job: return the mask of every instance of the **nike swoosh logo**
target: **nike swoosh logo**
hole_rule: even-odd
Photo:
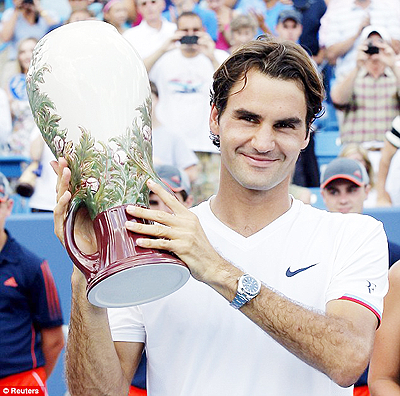
[[[316,263],[309,266],[302,268],[299,269],[292,272],[290,269],[290,267],[287,269],[286,274],[287,277],[292,277],[297,274],[306,270],[317,265],[319,263]]]

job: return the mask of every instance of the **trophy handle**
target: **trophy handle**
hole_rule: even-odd
[[[68,212],[64,225],[64,236],[66,249],[69,255],[74,263],[77,267],[85,276],[87,280],[95,276],[99,268],[100,256],[99,252],[91,254],[87,254],[81,251],[76,244],[74,236],[74,229],[76,217],[78,210],[84,202],[73,202]]]

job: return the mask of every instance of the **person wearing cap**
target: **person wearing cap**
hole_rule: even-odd
[[[370,190],[369,178],[366,170],[363,164],[356,160],[348,158],[337,158],[327,165],[321,177],[321,193],[327,210],[331,212],[344,213],[354,213],[363,214],[364,202],[367,198]],[[356,383],[354,390],[354,396],[365,396],[369,395],[367,386],[368,370],[366,370]],[[389,268],[400,259],[400,246],[388,240]]]
[[[110,0],[104,5],[103,10],[103,17],[104,21],[109,23],[117,29],[120,34],[123,34],[126,30],[126,26],[128,18],[128,10],[124,1],[122,0]]]
[[[392,40],[392,43],[398,54],[400,47],[400,23],[399,2],[396,0],[337,0],[331,2],[328,6],[327,10],[321,20],[320,37],[320,45],[326,48],[326,55],[330,64],[335,65],[334,75],[340,79],[347,74],[355,67],[357,55],[357,49],[363,40],[360,37],[363,29],[370,25],[381,26],[387,29]]]
[[[40,386],[44,390],[46,381],[53,369],[64,345],[64,338],[62,328],[63,320],[56,286],[47,261],[41,259],[18,243],[5,228],[6,219],[10,216],[13,206],[13,201],[10,197],[10,187],[8,181],[4,175],[0,172],[0,324],[0,389],[4,386]]]
[[[354,213],[363,214],[364,202],[367,198],[371,187],[368,174],[363,164],[356,160],[342,157],[334,160],[325,168],[321,178],[321,193],[327,210],[331,212],[346,213]],[[396,261],[400,260],[400,246],[389,241],[389,266],[393,265]]]
[[[300,37],[302,33],[303,28],[302,23],[302,18],[301,13],[294,9],[287,9],[282,11],[279,15],[276,27],[277,38],[278,37],[283,40],[288,40],[293,42],[298,43]]]
[[[390,37],[385,28],[378,26],[367,26],[361,34],[362,41],[357,51],[357,63],[347,76],[337,82],[331,90],[331,97],[334,105],[342,111],[342,119],[340,123],[340,136],[342,144],[353,143],[362,144],[375,156],[372,152],[378,152],[383,144],[385,132],[390,129],[392,121],[400,110],[399,94],[400,84],[400,70],[396,63],[396,58],[394,50],[390,45]],[[370,158],[376,171],[379,159]]]
[[[190,193],[190,182],[188,177],[186,173],[181,171],[177,168],[173,166],[167,165],[160,165],[155,167],[156,172],[161,179],[166,185],[169,188],[173,191],[178,201],[182,203],[186,208],[190,208],[193,203],[193,197]],[[172,213],[171,209],[160,199],[160,197],[152,192],[150,192],[149,201],[150,208],[156,210],[160,210],[164,211],[168,213]]]
[[[398,174],[397,172],[393,172],[392,164],[400,162],[397,160],[393,160],[394,156],[397,159],[400,155],[400,151],[398,150],[400,147],[400,116],[397,116],[393,121],[391,130],[386,132],[385,137],[384,145],[381,151],[381,157],[378,170],[376,186],[377,194],[377,202],[378,206],[400,206],[400,183],[398,178],[393,177],[393,173]]]

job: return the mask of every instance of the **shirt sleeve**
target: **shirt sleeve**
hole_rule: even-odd
[[[346,224],[346,230],[343,232],[341,245],[335,259],[335,267],[332,280],[327,293],[327,301],[338,299],[342,299],[352,301],[364,306],[372,311],[380,320],[383,309],[383,299],[388,289],[388,247],[386,235],[384,231],[382,223],[366,215],[355,215],[364,217],[361,222],[356,221],[352,222],[358,224],[357,228],[353,227],[351,220],[354,215],[346,214],[349,218],[350,222]]]
[[[61,326],[63,323],[62,313],[58,293],[53,276],[50,269],[47,261],[43,261],[40,265],[33,283],[32,284],[31,293],[31,298],[33,306],[33,322],[41,328],[49,328]]]
[[[140,308],[136,306],[132,307],[120,308],[108,308],[107,310],[110,328],[113,341],[138,342],[145,342],[146,336],[145,327],[143,321],[143,317]]]

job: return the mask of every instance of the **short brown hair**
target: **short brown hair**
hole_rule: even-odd
[[[231,90],[236,83],[242,80],[246,85],[247,73],[251,70],[257,70],[272,78],[299,82],[303,88],[306,100],[307,109],[306,122],[308,135],[312,123],[322,109],[322,103],[325,94],[322,79],[310,57],[300,45],[287,41],[279,41],[271,36],[262,36],[257,39],[242,45],[214,72],[214,80],[211,93],[211,104],[214,104],[218,112],[218,120],[226,109],[229,96],[233,94]],[[211,135],[214,144],[219,148],[219,136]]]

